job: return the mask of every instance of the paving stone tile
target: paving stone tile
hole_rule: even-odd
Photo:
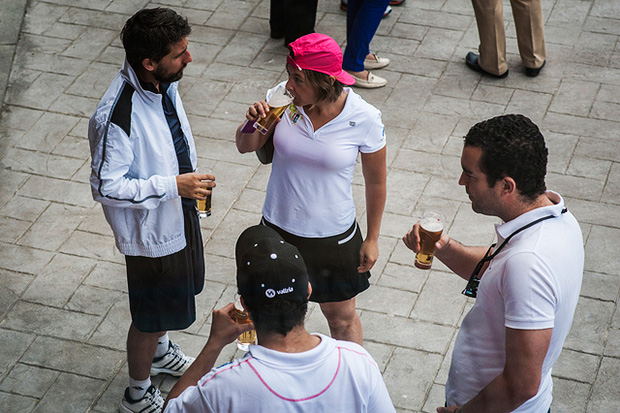
[[[103,289],[95,287],[81,285],[76,289],[74,294],[66,305],[67,309],[93,315],[105,315],[112,305],[120,299],[123,294],[119,291]]]
[[[542,131],[545,138],[546,144],[549,152],[547,170],[549,172],[556,172],[562,174],[566,173],[569,164],[573,158],[573,153],[577,145],[579,139],[577,136],[562,134],[546,131]],[[579,176],[579,172],[574,174]],[[578,155],[574,155],[576,157],[581,157]]]
[[[24,221],[11,218],[4,218],[0,223],[0,240],[8,243],[12,243],[15,241],[30,227],[31,223],[27,221]]]
[[[82,160],[77,160],[63,156],[55,155],[16,148],[13,148],[8,151],[6,156],[0,162],[0,166],[5,168],[35,175],[42,175],[52,177],[61,178],[73,175],[81,166],[83,162]]]
[[[581,116],[588,116],[589,114],[600,86],[600,84],[595,82],[579,81],[574,81],[569,79],[565,79],[561,83],[558,91],[553,98],[549,110],[556,112]]]
[[[580,297],[575,313],[571,330],[564,344],[564,349],[570,349],[593,354],[601,354],[604,346],[604,341],[607,335],[608,323],[614,309],[614,304],[591,299],[583,297]]]
[[[434,95],[429,98],[429,99],[424,108],[427,111],[445,115],[464,117],[471,117],[479,119],[484,119],[500,115],[504,113],[505,107],[500,105],[484,102],[480,102],[475,105],[471,105],[468,99],[460,99],[442,96]]]
[[[412,265],[405,265],[388,262],[377,284],[381,286],[388,287],[400,291],[410,291],[414,293],[420,293],[430,271],[424,271],[416,268]],[[411,252],[411,262],[413,262],[414,255]],[[413,297],[413,301],[417,300]]]
[[[127,295],[123,294],[110,309],[92,334],[87,340],[87,343],[95,348],[105,347],[120,351],[125,351],[127,335],[131,321],[131,316],[129,308],[129,300]]]
[[[414,54],[417,57],[436,59],[449,59],[454,52],[455,46],[462,35],[462,31],[453,30],[453,28],[429,28]],[[463,84],[462,87],[466,88],[471,86]]]
[[[387,345],[380,343],[376,343],[368,341],[364,341],[364,347],[371,355],[383,373],[387,365],[393,354],[395,347]]]
[[[81,221],[83,208],[69,206],[52,203],[37,219],[34,223],[18,242],[21,245],[52,251],[58,250],[63,243],[71,236]]]
[[[445,386],[433,383],[430,390],[428,397],[421,411],[424,412],[435,413],[437,408],[445,405]]]
[[[12,104],[25,106],[35,109],[49,109],[54,101],[71,82],[72,78],[69,76],[50,73],[43,73],[34,80],[28,89],[14,98],[12,94],[7,93]]]
[[[620,400],[617,396],[617,384],[620,379],[620,359],[611,358],[607,357],[603,357],[599,370],[597,378],[592,388],[592,392],[587,407],[587,411],[590,412],[616,411],[620,410]]]
[[[79,37],[74,40],[71,45],[61,55],[80,59],[91,60],[95,58],[108,46],[110,42],[118,36],[118,29],[111,30],[96,28],[89,28],[89,30],[82,32]]]
[[[602,181],[606,180],[611,168],[612,164],[611,162],[587,157],[577,156],[573,156],[567,170],[567,174],[600,180]]]
[[[36,2],[33,6],[28,8],[24,18],[24,22],[23,31],[27,33],[42,34],[52,26],[66,11],[68,7],[41,2]]]
[[[615,103],[602,102],[598,101],[594,103],[590,116],[594,118],[601,119],[610,120],[618,122],[620,121],[620,105]]]
[[[0,377],[4,377],[6,374],[12,367],[22,356],[35,339],[33,335],[16,331],[12,331],[4,328],[4,319],[0,323],[0,348],[2,348],[2,356],[0,359]]]
[[[515,90],[507,107],[506,108],[506,113],[519,113],[529,117],[532,121],[538,125],[541,124],[552,98],[552,94],[538,92]]]
[[[365,294],[363,293],[358,296],[356,301],[358,309],[366,309],[378,312],[385,312],[389,314],[393,314],[405,317],[408,316],[412,308],[417,297],[415,293],[393,289],[376,285],[371,287],[373,290]],[[390,306],[385,306],[385,303],[390,303]]]
[[[618,296],[618,293],[620,289],[620,277],[616,276],[585,271],[583,277],[583,281],[580,294],[581,296],[608,301],[615,301]]]
[[[547,21],[551,26],[578,26],[583,23],[588,13],[589,5],[575,0],[563,0],[555,7],[552,10]],[[545,34],[546,36],[546,29]]]
[[[595,139],[580,137],[579,141],[575,150],[575,155],[580,155],[618,162],[620,162],[620,142],[599,139]]]
[[[585,269],[592,271],[620,276],[620,252],[618,251],[617,244],[620,237],[620,229],[597,226],[593,226],[585,246]]]
[[[615,328],[609,329],[609,334],[607,340],[606,346],[604,351],[604,355],[613,357],[620,358],[620,330]]]
[[[73,340],[83,340],[96,326],[101,318],[96,316],[83,314],[75,312],[23,301],[18,301],[0,324],[2,327],[35,334],[50,335]]]
[[[98,380],[73,374],[62,373],[51,388],[49,392],[39,401],[37,408],[41,411],[86,411],[91,402],[105,386],[105,380]],[[77,388],[81,390],[78,392],[73,390]]]
[[[454,274],[450,274],[434,271],[428,278],[422,292],[420,293],[410,317],[416,319],[432,322],[444,325],[456,326],[462,313],[467,298],[460,293],[464,287],[464,280]]]
[[[551,410],[554,412],[566,413],[573,412],[578,413],[586,412],[585,404],[587,399],[590,386],[586,384],[554,377],[553,382],[554,387],[553,392],[553,400],[551,406]]]
[[[456,117],[443,115],[432,113],[422,113],[413,127],[409,132],[406,138],[403,142],[403,148],[428,152],[441,153],[448,139],[453,132],[458,120]],[[456,162],[458,166],[461,163]]]
[[[85,257],[119,263],[124,263],[124,257],[116,248],[112,237],[89,233],[81,231],[74,231],[68,239],[60,248],[60,252],[70,253]]]
[[[0,210],[0,215],[24,221],[35,221],[49,205],[49,202],[35,199],[18,196],[13,196]]]
[[[46,113],[33,126],[24,136],[18,146],[25,149],[29,149],[44,152],[49,152],[58,144],[77,122],[77,118],[58,114]]]
[[[64,306],[74,294],[77,288],[85,277],[95,267],[95,261],[78,257],[61,254],[57,254],[41,273],[36,278],[30,285],[22,297],[26,300],[60,308]]]
[[[128,17],[128,16],[122,14],[101,12],[93,9],[96,7],[82,8],[72,7],[67,10],[58,21],[63,23],[81,26],[87,26],[90,28],[95,28],[106,29],[119,32],[123,26]],[[95,0],[92,0],[91,4],[102,6],[104,4]]]
[[[387,190],[386,212],[390,212],[405,215],[409,215],[413,209],[428,181],[428,177],[415,172],[398,169],[392,169],[388,175]],[[405,156],[402,156],[403,161],[395,160],[395,164],[402,164],[407,167],[410,163],[404,160]],[[415,154],[413,151],[409,151],[409,155]],[[425,157],[422,156],[417,159]]]
[[[561,353],[559,358],[553,368],[553,372],[554,376],[578,381],[588,383],[593,383],[596,377],[599,360],[599,356],[575,351],[567,349],[564,349]]]
[[[472,100],[502,105],[507,105],[511,98],[514,90],[510,88],[500,87],[483,83],[479,83],[476,87],[471,97]]]
[[[96,266],[84,280],[83,283],[85,285],[123,292],[127,292],[126,269],[124,264],[102,261],[98,261]]]
[[[620,5],[612,0],[600,0],[595,2],[591,11],[591,15],[601,17],[619,16],[620,10]]]
[[[432,385],[432,378],[436,373],[439,368],[441,357],[437,355],[409,349],[396,348],[388,366],[383,375],[387,387],[394,405],[398,407],[420,410],[423,404],[427,393]]]
[[[613,163],[611,167],[605,187],[603,191],[603,198],[605,201],[617,204],[620,204],[620,163]]]
[[[202,85],[199,87],[193,87],[183,96],[184,106],[187,113],[195,115],[206,116],[211,115],[217,106],[228,93],[231,86],[228,82],[218,82],[212,81]],[[209,99],[205,99],[205,94],[209,95]],[[246,113],[244,111],[243,115],[240,114],[239,119]]]
[[[17,412],[18,411],[24,413],[33,411],[33,410],[37,404],[37,400],[33,398],[2,392],[0,390],[0,409],[3,411],[9,412],[13,411]]]
[[[248,227],[259,223],[260,218],[253,214],[237,210],[231,210],[223,220],[221,226],[213,233],[213,237],[207,241],[205,249],[209,253],[231,258],[234,258],[234,246],[237,239],[241,232]]]
[[[60,374],[60,372],[35,366],[18,363],[14,367],[0,384],[0,391],[7,392],[40,399],[42,398]]]
[[[567,175],[562,175],[554,173],[548,173],[546,179],[548,188],[560,193],[564,196],[578,198],[586,200],[597,201],[601,199],[604,183],[597,179]]]
[[[452,14],[436,11],[411,8],[405,8],[399,19],[400,22],[424,25],[432,27],[449,29],[450,30],[465,30],[470,24],[472,20],[472,16],[465,16],[457,14]]]
[[[433,353],[441,353],[446,349],[450,339],[452,328],[430,323],[397,316],[389,314],[384,314],[368,311],[364,311],[361,316],[364,327],[364,333],[366,338],[370,340],[378,341],[397,346],[410,348]],[[392,333],[386,337],[385,332],[388,331]]]
[[[51,260],[54,255],[53,253],[22,246],[6,244],[0,243],[0,251],[2,254],[3,258],[0,262],[0,267],[9,270],[30,274],[38,275]]]
[[[241,193],[239,198],[234,204],[234,208],[249,212],[256,214],[262,214],[262,208],[265,198],[265,192],[250,189],[246,189]]]
[[[125,358],[124,352],[106,349],[85,344],[45,337],[38,337],[22,357],[21,362],[24,363],[81,375],[87,377],[102,379],[106,378],[115,371],[118,366]]]

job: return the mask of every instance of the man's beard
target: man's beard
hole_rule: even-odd
[[[178,72],[174,73],[166,73],[160,65],[153,73],[154,78],[161,83],[170,83],[178,81],[183,77],[183,71],[186,66],[183,66]]]

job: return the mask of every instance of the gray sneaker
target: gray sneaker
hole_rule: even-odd
[[[177,344],[175,344],[170,341],[168,351],[163,356],[154,359],[150,371],[150,375],[154,376],[160,373],[166,373],[177,377],[182,375],[189,367],[193,362],[196,359],[185,355]]]
[[[164,400],[159,389],[152,385],[147,390],[144,396],[138,400],[131,399],[129,395],[129,388],[126,388],[124,396],[119,407],[119,412],[124,413],[134,413],[138,412],[145,413],[161,413],[163,410]]]

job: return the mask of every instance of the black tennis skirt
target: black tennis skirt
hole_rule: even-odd
[[[350,299],[369,288],[369,282],[370,272],[359,273],[357,269],[360,263],[359,252],[363,241],[360,229],[355,221],[348,230],[341,234],[335,236],[323,238],[307,238],[293,235],[269,222],[263,218],[261,223],[270,227],[277,231],[284,240],[296,246],[302,255],[307,268],[312,289],[310,300],[314,302],[336,302]]]

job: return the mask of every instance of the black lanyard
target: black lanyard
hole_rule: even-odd
[[[461,293],[472,298],[476,298],[480,279],[478,276],[484,264],[495,258],[512,237],[526,229],[531,227],[545,220],[560,216],[560,215],[549,215],[533,221],[518,229],[508,236],[493,253],[489,255],[490,252],[496,244],[492,244],[487,251],[482,259],[477,264],[465,288]],[[567,208],[562,208],[561,214],[567,213]]]

